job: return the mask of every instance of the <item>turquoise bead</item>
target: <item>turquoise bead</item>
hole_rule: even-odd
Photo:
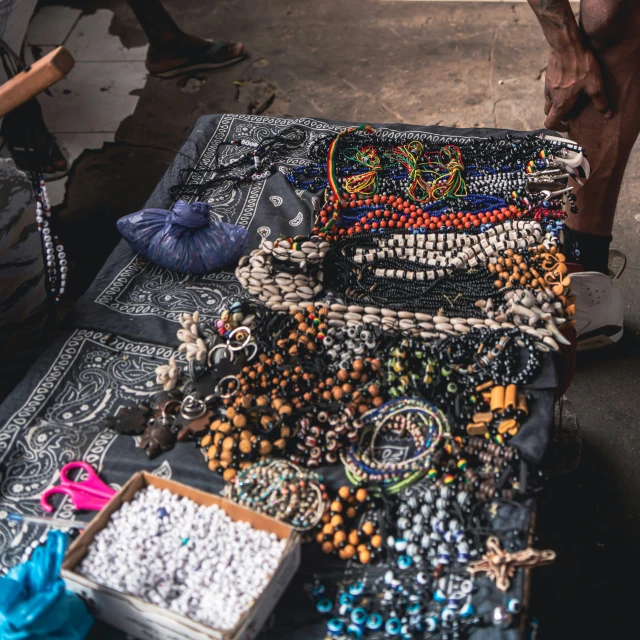
[[[382,615],[378,613],[371,613],[367,619],[366,624],[367,629],[374,631],[381,629],[383,625],[384,621]]]
[[[400,620],[397,618],[390,618],[385,624],[385,632],[391,636],[395,636],[399,634],[402,626]]]

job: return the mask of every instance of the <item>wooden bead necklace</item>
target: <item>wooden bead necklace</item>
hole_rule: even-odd
[[[368,491],[362,487],[353,488],[348,486],[344,486],[339,489],[335,498],[330,502],[329,510],[323,517],[315,540],[321,545],[323,553],[328,554],[336,553],[343,560],[355,559],[362,564],[367,564],[376,558],[377,554],[382,551],[383,540],[377,529],[374,503]]]

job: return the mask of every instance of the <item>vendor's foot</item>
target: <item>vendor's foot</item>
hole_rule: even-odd
[[[167,79],[191,72],[218,68],[227,66],[243,60],[246,56],[244,45],[240,43],[224,43],[207,40],[201,40],[187,35],[187,40],[179,43],[168,45],[162,49],[150,47],[148,53],[146,63],[147,68],[152,75]]]
[[[621,251],[611,250],[609,256],[609,275],[598,272],[583,272],[571,274],[571,289],[576,298],[575,328],[578,336],[577,349],[581,351],[592,350],[611,345],[619,341],[623,334],[623,303],[619,285],[619,279],[626,265],[626,257]],[[621,266],[615,266],[615,260],[621,261]]]

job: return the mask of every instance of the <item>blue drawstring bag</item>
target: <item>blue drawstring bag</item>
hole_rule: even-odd
[[[190,204],[179,200],[171,211],[160,209],[145,209],[119,219],[117,225],[120,232],[134,250],[154,263],[171,270],[183,273],[206,274],[237,262],[241,256],[248,237],[248,231],[242,227],[210,219],[210,204],[198,202]]]
[[[68,542],[68,535],[59,531],[53,530],[48,533],[46,544],[36,548],[28,561],[10,569],[6,576],[0,578],[0,640],[81,640],[85,638],[94,622],[85,605],[79,597],[67,591],[63,580],[60,576],[60,569]]]

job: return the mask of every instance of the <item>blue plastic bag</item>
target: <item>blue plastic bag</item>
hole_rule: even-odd
[[[203,274],[211,272],[237,262],[241,256],[248,237],[248,231],[241,227],[210,219],[210,204],[197,202],[190,204],[179,200],[171,211],[160,209],[145,209],[119,219],[117,225],[120,232],[134,250],[160,266],[182,273]]]
[[[68,534],[53,530],[48,533],[46,544],[36,548],[28,561],[10,569],[6,576],[0,578],[0,640],[80,640],[85,638],[94,622],[85,605],[79,597],[66,591],[65,584],[60,575],[60,569],[68,542]]]

